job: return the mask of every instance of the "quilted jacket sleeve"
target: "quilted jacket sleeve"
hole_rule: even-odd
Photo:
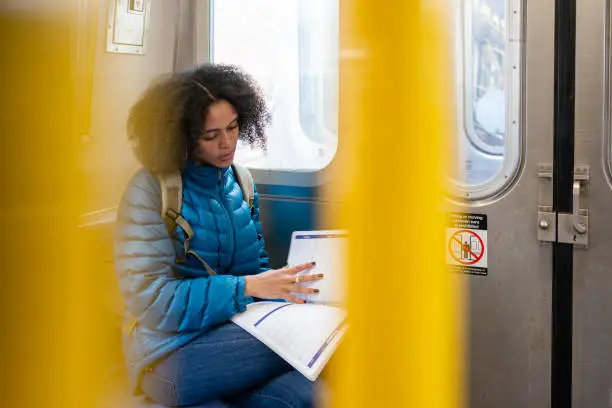
[[[262,227],[260,220],[260,201],[258,192],[255,186],[253,205],[252,219],[254,223],[257,232],[259,249],[260,272],[264,272],[271,269],[269,256],[265,248],[265,241],[263,236]]]
[[[115,235],[115,265],[120,287],[126,302],[126,308],[142,324],[151,329],[168,332],[177,332],[199,330],[229,320],[233,315],[246,309],[245,286],[245,278],[228,275],[205,277],[177,278],[173,273],[175,258],[174,247],[161,216],[161,191],[156,179],[149,171],[141,170],[130,182],[125,192],[118,212]]]

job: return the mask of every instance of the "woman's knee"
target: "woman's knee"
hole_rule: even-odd
[[[181,402],[179,398],[179,390],[177,386],[176,381],[156,372],[152,369],[147,369],[143,375],[141,380],[140,387],[147,397],[158,403],[168,407],[177,407],[181,405]]]
[[[141,383],[141,390],[152,400],[166,407],[175,407],[190,406],[202,404],[207,404],[217,400],[217,391],[205,383],[199,383],[177,378],[169,378],[163,373],[156,370],[148,370],[143,376]]]
[[[312,408],[316,406],[317,392],[317,383],[310,381],[296,371],[292,371],[278,377],[253,393],[253,396],[261,401],[261,407],[298,408]]]

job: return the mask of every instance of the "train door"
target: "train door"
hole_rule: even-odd
[[[612,263],[612,252],[607,248],[612,236],[611,148],[609,88],[609,37],[609,5],[602,1],[506,0],[465,0],[460,9],[457,29],[462,31],[457,42],[459,111],[458,156],[455,178],[456,194],[462,198],[463,213],[450,218],[449,261],[455,270],[465,273],[469,293],[469,407],[610,407],[612,321],[607,314],[612,308],[611,282],[606,273]],[[455,241],[475,236],[482,249]]]
[[[610,1],[584,0],[576,2],[576,88],[574,167],[585,172],[582,176],[575,175],[573,182],[573,207],[579,214],[586,229],[582,239],[589,241],[586,249],[573,248],[573,407],[612,407],[612,319],[610,315],[612,308],[612,278],[610,274],[612,266],[612,252],[610,248],[612,241],[612,149],[610,83],[610,45]]]
[[[453,213],[449,221],[447,260],[454,270],[464,274],[468,290],[467,371],[469,401],[465,405],[473,408],[504,407],[543,408],[551,405],[551,368],[553,304],[553,243],[540,243],[538,236],[538,207],[553,212],[553,188],[551,184],[554,163],[555,25],[554,0],[465,0],[457,3],[454,41],[458,108],[457,123],[456,167],[453,173],[454,194],[459,204],[459,214]],[[547,220],[549,231],[553,229],[554,219]],[[469,243],[468,238],[476,239],[476,246]]]

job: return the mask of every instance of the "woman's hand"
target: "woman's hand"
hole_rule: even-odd
[[[308,294],[319,293],[318,289],[308,288],[299,285],[298,283],[316,281],[322,279],[324,275],[322,274],[300,276],[297,282],[298,273],[313,267],[316,263],[312,262],[292,267],[287,266],[283,268],[275,270],[271,270],[255,275],[246,276],[245,295],[266,299],[277,299],[281,298],[296,303],[306,303],[306,301],[295,296],[290,292]]]

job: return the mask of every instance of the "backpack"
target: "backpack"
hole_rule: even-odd
[[[185,233],[184,248],[184,257],[181,258],[177,256],[177,263],[186,262],[186,256],[189,254],[194,256],[203,264],[209,275],[216,275],[216,272],[210,267],[206,261],[190,248],[190,242],[194,235],[193,230],[187,221],[181,216],[182,198],[182,191],[183,187],[181,174],[178,170],[177,172],[155,174],[160,184],[162,196],[162,206],[161,215],[165,222],[168,233],[171,234],[178,225]],[[254,185],[252,175],[246,167],[234,163],[232,166],[237,181],[242,191],[244,200],[248,205],[252,216],[253,213]]]

